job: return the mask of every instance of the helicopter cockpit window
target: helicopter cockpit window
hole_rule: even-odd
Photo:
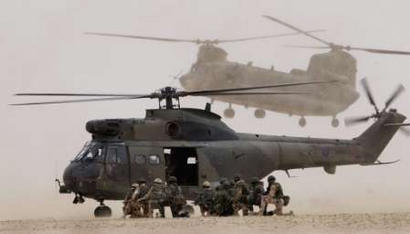
[[[149,158],[149,163],[152,165],[156,165],[160,164],[160,160],[158,156],[156,155],[150,155]]]
[[[85,160],[92,160],[98,158],[102,158],[103,152],[103,146],[94,144],[87,143],[76,157],[75,157],[74,161]]]

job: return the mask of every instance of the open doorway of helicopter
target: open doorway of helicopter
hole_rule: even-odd
[[[174,176],[177,178],[179,186],[198,186],[198,162],[197,153],[195,148],[185,147],[172,147],[170,148],[164,148],[164,152],[165,164],[166,168],[165,170],[165,174],[167,181],[170,176]]]

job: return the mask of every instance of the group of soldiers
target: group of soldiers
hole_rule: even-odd
[[[130,189],[125,198],[124,203],[123,212],[125,217],[129,215],[131,218],[146,217],[154,217],[153,212],[154,209],[159,209],[159,217],[165,217],[165,206],[170,206],[173,217],[187,217],[189,214],[188,210],[184,208],[186,204],[186,201],[180,187],[178,186],[176,177],[170,176],[166,184],[159,178],[156,178],[153,182],[151,187],[148,187],[145,179],[139,179],[137,183],[132,184]]]
[[[239,175],[235,175],[233,179],[221,178],[217,186],[212,186],[210,182],[204,181],[201,189],[197,195],[194,204],[200,207],[201,216],[225,216],[238,215],[241,210],[243,216],[251,215],[288,215],[293,213],[283,213],[283,207],[289,203],[290,197],[284,195],[282,187],[276,180],[274,176],[269,176],[267,189],[265,190],[262,183],[257,177],[253,177],[249,185]],[[164,206],[170,206],[173,217],[188,217],[191,211],[188,206],[181,189],[178,185],[176,177],[170,176],[167,183],[163,183],[161,179],[157,178],[153,181],[152,186],[148,187],[145,179],[140,179],[137,183],[133,184],[124,201],[124,217],[128,215],[133,218],[142,217],[154,217],[153,213],[153,209],[159,209],[159,217],[165,217]],[[273,204],[276,208],[272,211],[267,211],[268,204]],[[258,212],[254,212],[254,206],[260,207]]]
[[[210,183],[206,181],[202,184],[202,188],[195,201],[195,205],[199,205],[202,216],[222,216],[239,215],[239,211],[243,210],[241,215],[246,216],[250,214],[255,215],[287,215],[293,213],[283,213],[283,207],[289,203],[290,197],[284,195],[282,187],[276,180],[275,176],[269,176],[267,189],[265,190],[262,183],[257,177],[252,178],[250,185],[241,179],[240,175],[236,175],[231,181],[226,178],[221,178],[218,186],[214,189],[211,188]],[[276,208],[272,211],[268,212],[267,209],[268,204],[273,204]],[[259,207],[259,211],[254,213],[254,206]]]

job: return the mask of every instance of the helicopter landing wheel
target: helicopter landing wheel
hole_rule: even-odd
[[[228,107],[230,108],[225,109],[224,112],[224,116],[227,118],[233,118],[235,116],[235,112],[233,108],[230,106]]]
[[[101,202],[99,206],[94,210],[94,216],[97,218],[107,217],[111,217],[112,213],[111,209],[109,209],[111,208],[105,205]]]
[[[260,119],[264,118],[266,114],[265,110],[261,109],[256,109],[254,113],[254,116],[259,119]]]
[[[299,126],[302,127],[306,126],[306,120],[304,116],[302,116],[299,120]]]
[[[334,116],[331,122],[332,127],[333,127],[337,128],[339,125],[339,120],[336,118]]]

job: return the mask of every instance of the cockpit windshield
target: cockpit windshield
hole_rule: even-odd
[[[97,143],[93,142],[87,142],[84,146],[83,148],[74,159],[74,161],[87,160],[92,160],[97,158],[101,158],[103,154],[103,146]]]

